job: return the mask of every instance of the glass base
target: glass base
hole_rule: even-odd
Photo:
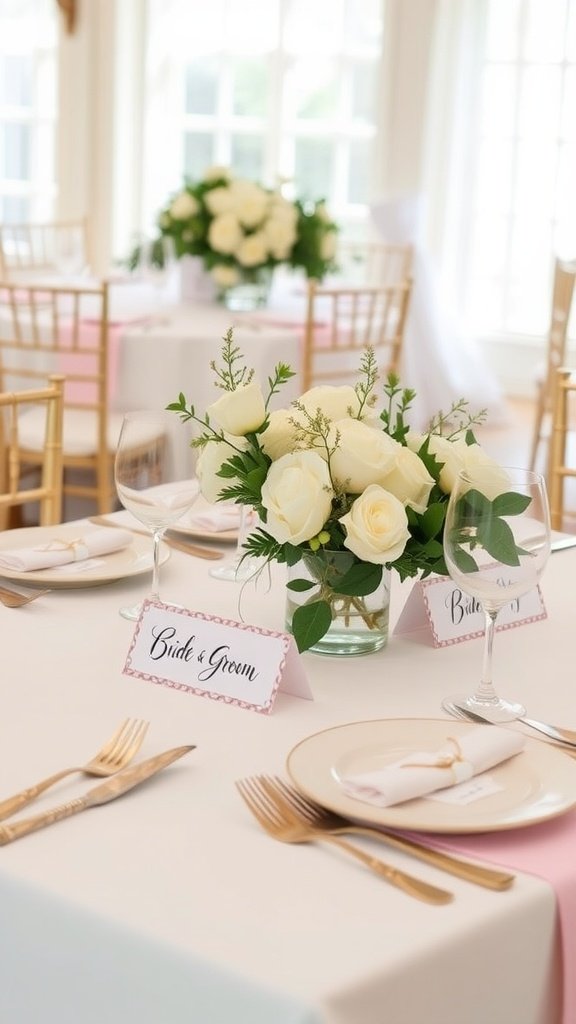
[[[482,721],[486,721],[492,724],[501,724],[515,721],[524,716],[526,712],[524,706],[517,702],[496,698],[492,701],[484,701],[473,695],[458,694],[442,700],[442,709],[453,716],[467,718],[466,712],[470,713],[469,720],[473,720],[472,716],[476,714]],[[460,709],[462,714],[457,714]]]
[[[359,656],[375,652],[386,646],[388,639],[387,621],[376,629],[367,630],[344,627],[340,629],[336,626],[332,626],[324,636],[308,649],[311,653],[332,656]],[[286,627],[289,631],[289,623]]]
[[[213,567],[209,569],[209,575],[216,579],[235,582],[245,582],[254,576],[260,567],[260,563],[254,559],[234,559],[233,561],[220,566]]]
[[[119,609],[119,614],[124,618],[131,621],[136,621],[139,619],[143,606],[142,602],[132,606],[124,606]]]

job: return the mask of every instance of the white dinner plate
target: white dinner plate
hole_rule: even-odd
[[[288,755],[287,770],[296,787],[311,799],[340,814],[369,824],[401,829],[447,833],[471,833],[505,830],[527,826],[563,814],[576,805],[576,760],[542,741],[527,738],[522,752],[490,770],[489,774],[502,789],[475,802],[459,805],[420,798],[382,809],[346,795],[340,781],[346,775],[374,771],[415,751],[434,751],[450,736],[458,736],[478,726],[463,722],[421,719],[388,719],[352,723],[329,729],[302,740]]]
[[[234,543],[238,541],[239,528],[217,531],[201,527],[195,523],[195,516],[200,512],[209,512],[212,507],[200,494],[193,507],[170,527],[171,532],[198,539],[208,540],[217,543]]]
[[[94,556],[99,564],[92,568],[72,574],[65,574],[61,568],[51,568],[26,572],[20,572],[0,567],[0,578],[16,581],[32,586],[48,586],[52,588],[77,588],[97,586],[144,573],[152,570],[153,560],[153,550],[152,537],[134,535],[131,543],[124,549],[105,555]],[[5,551],[49,543],[54,540],[71,541],[78,538],[81,533],[79,526],[63,524],[49,527],[33,527],[11,530],[0,533],[0,550]],[[160,564],[165,563],[170,556],[168,548],[162,543],[160,554]]]

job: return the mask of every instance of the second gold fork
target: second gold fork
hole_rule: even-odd
[[[432,885],[392,866],[369,854],[341,838],[316,829],[299,821],[286,804],[272,799],[269,793],[260,783],[258,777],[237,781],[236,785],[243,799],[262,828],[275,839],[288,843],[329,842],[341,848],[360,861],[381,878],[410,895],[425,902],[440,905],[452,901],[453,893]]]

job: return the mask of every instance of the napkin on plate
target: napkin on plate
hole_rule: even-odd
[[[123,529],[97,528],[86,530],[69,540],[56,537],[48,543],[30,547],[0,552],[0,568],[8,569],[13,571],[24,572],[55,567],[97,556],[105,555],[121,550],[130,544],[133,538],[131,533]]]
[[[232,504],[223,504],[192,511],[186,516],[186,525],[212,532],[220,532],[238,530],[240,526],[241,512],[241,506]]]
[[[379,770],[343,777],[340,782],[349,797],[381,807],[386,807],[423,796],[434,791],[455,785],[483,772],[520,752],[524,745],[524,738],[521,734],[502,728],[481,725],[457,737],[447,736],[445,744],[435,751],[417,751]]]

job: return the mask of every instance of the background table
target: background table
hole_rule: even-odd
[[[69,763],[83,763],[127,715],[151,719],[142,758],[183,743],[197,743],[197,750],[140,789],[116,801],[0,849],[0,1020],[18,1024],[350,1024],[557,1024],[559,967],[554,893],[543,880],[521,874],[510,892],[492,894],[379,845],[365,842],[376,855],[456,892],[453,904],[435,908],[409,898],[336,851],[318,845],[290,846],[272,841],[256,825],[235,790],[234,780],[258,772],[283,773],[287,752],[305,736],[344,722],[389,717],[441,717],[440,698],[476,680],[482,655],[479,639],[438,650],[393,635],[386,650],[359,660],[303,656],[315,700],[307,701],[280,694],[270,717],[228,706],[121,674],[134,627],[118,615],[119,606],[146,591],[146,576],[93,589],[56,591],[22,610],[0,609],[3,643],[0,682],[0,798]],[[496,680],[506,692],[525,700],[534,716],[575,724],[574,698],[562,666],[572,662],[573,609],[566,597],[576,566],[576,550],[553,554],[542,585],[549,619],[496,635]],[[210,579],[209,564],[175,551],[161,572],[163,598],[227,617],[244,619],[270,628],[282,628],[284,595],[281,584],[240,587]],[[42,798],[37,810],[70,798],[88,787],[86,779],[69,781]],[[392,620],[396,619],[410,586],[393,579]]]

